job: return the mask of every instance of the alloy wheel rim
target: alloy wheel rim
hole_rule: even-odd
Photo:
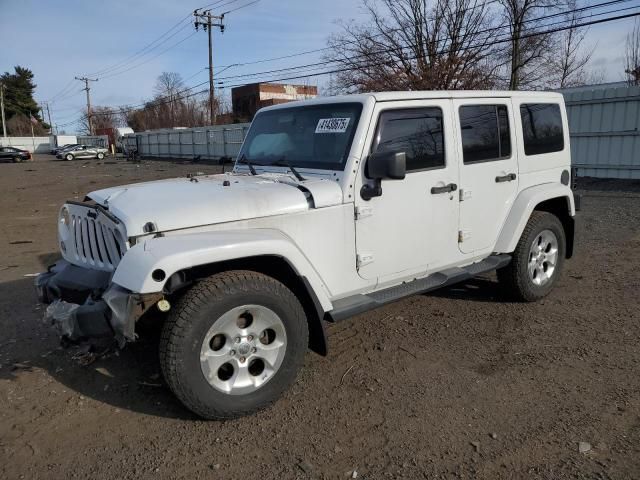
[[[208,383],[218,391],[232,395],[241,395],[254,392],[266,384],[277,372],[281,366],[286,352],[287,340],[284,324],[278,315],[269,308],[259,305],[243,305],[230,310],[217,319],[210,328],[203,339],[200,355],[201,370]]]
[[[539,286],[546,285],[552,278],[556,269],[558,257],[558,241],[556,235],[550,230],[546,229],[537,234],[531,245],[528,260],[528,269],[529,277],[534,285]]]

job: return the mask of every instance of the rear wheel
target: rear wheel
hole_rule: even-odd
[[[66,160],[69,161],[73,160],[74,158],[75,157],[71,154],[67,154],[65,157]]]
[[[562,224],[556,216],[550,213],[534,210],[522,234],[514,253],[511,263],[497,272],[499,281],[509,294],[520,300],[527,301],[536,301],[547,295],[552,289],[560,275],[564,263],[566,248],[566,238]]]
[[[161,366],[167,384],[183,404],[196,414],[209,419],[227,419],[250,414],[271,404],[292,384],[303,361],[308,339],[307,321],[302,307],[292,292],[281,283],[266,275],[247,271],[231,271],[215,275],[199,283],[183,296],[163,328],[160,349]]]

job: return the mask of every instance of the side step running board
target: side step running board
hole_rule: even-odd
[[[507,254],[492,255],[479,262],[463,267],[456,267],[432,274],[426,277],[385,289],[367,294],[358,294],[335,301],[333,310],[325,314],[325,319],[332,322],[337,322],[415,294],[425,293],[463,281],[483,273],[498,269],[507,265],[511,260],[511,256]]]

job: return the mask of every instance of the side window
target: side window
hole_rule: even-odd
[[[564,136],[560,108],[558,104],[521,104],[520,109],[523,131],[525,155],[535,155],[560,151],[564,150]]]
[[[377,152],[389,151],[406,153],[407,172],[427,169],[445,167],[444,146],[443,117],[441,108],[436,107],[384,111],[380,115],[376,137],[372,151]]]
[[[511,156],[511,141],[508,117],[508,111],[506,105],[468,105],[460,107],[459,111],[463,152],[463,160],[464,164],[504,159]]]

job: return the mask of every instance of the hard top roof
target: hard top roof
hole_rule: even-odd
[[[311,99],[290,102],[264,108],[263,110],[269,110],[315,104],[342,103],[348,102],[365,103],[371,100],[378,102],[412,100],[445,99],[472,98],[524,98],[533,100],[542,98],[546,99],[553,98],[559,101],[563,99],[562,94],[556,92],[544,91],[521,91],[499,90],[451,90],[443,91],[429,90],[427,91],[398,91],[378,92],[337,96],[319,97]]]

